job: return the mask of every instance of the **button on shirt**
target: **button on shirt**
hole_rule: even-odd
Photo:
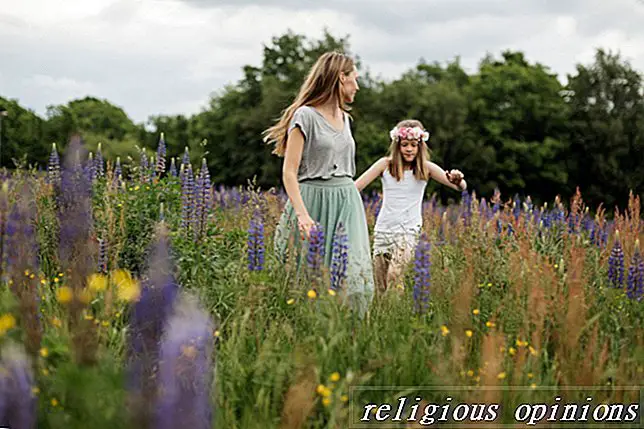
[[[309,179],[326,179],[345,176],[354,177],[355,173],[355,142],[352,135],[348,115],[344,114],[344,126],[341,131],[332,126],[322,114],[311,106],[302,106],[295,111],[289,127],[289,133],[296,125],[301,129],[305,140],[298,173],[298,181]]]

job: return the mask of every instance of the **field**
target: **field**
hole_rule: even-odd
[[[503,404],[497,423],[513,421],[512,409],[523,402],[552,404],[557,393],[574,386],[585,388],[567,393],[566,401],[584,402],[587,394],[599,402],[638,403],[640,393],[623,387],[641,386],[644,379],[644,262],[641,255],[642,222],[636,197],[625,210],[608,213],[584,206],[581,193],[568,204],[557,200],[538,208],[528,200],[495,195],[490,202],[466,193],[447,208],[429,198],[424,206],[424,236],[407,274],[404,292],[392,291],[376,297],[365,317],[359,318],[342,304],[342,251],[337,252],[340,270],[306,269],[317,281],[303,283],[292,260],[282,265],[273,254],[272,235],[286,199],[283,193],[247,187],[236,189],[213,185],[199,160],[166,161],[163,142],[155,155],[123,166],[94,153],[90,159],[74,141],[60,161],[54,147],[48,171],[16,170],[3,179],[0,203],[3,259],[0,310],[1,375],[0,417],[13,428],[27,428],[32,420],[41,428],[91,429],[114,428],[348,428],[364,404],[398,403],[399,395],[422,395],[422,402],[445,404],[448,393],[457,402]],[[380,200],[365,196],[369,225],[372,229]],[[367,390],[363,387],[391,386],[395,389]],[[340,288],[329,288],[329,278]]]

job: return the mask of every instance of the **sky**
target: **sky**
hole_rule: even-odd
[[[417,64],[419,60],[447,62],[458,58],[467,72],[475,72],[480,60],[488,53],[498,57],[504,49],[522,50],[529,61],[545,64],[565,82],[567,73],[574,73],[576,64],[591,64],[597,47],[617,52],[644,74],[644,0],[330,0],[324,1],[298,0],[0,0],[0,96],[11,98],[44,117],[48,105],[64,104],[87,95],[105,99],[123,108],[133,120],[140,123],[157,114],[194,114],[205,108],[212,93],[241,79],[243,65],[261,65],[263,46],[289,30],[312,39],[321,38],[325,27],[337,38],[348,35],[350,46],[371,74],[386,79],[394,79]]]

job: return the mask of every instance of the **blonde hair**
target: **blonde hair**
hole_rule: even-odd
[[[404,160],[400,148],[401,138],[397,136],[392,138],[389,150],[389,161],[388,169],[391,175],[398,181],[402,179],[404,172]],[[430,174],[427,163],[430,159],[428,147],[421,137],[418,142],[419,143],[417,155],[411,165],[413,173],[416,179],[421,180],[429,180]],[[414,119],[406,119],[398,123],[396,127],[400,128],[405,127],[418,127],[425,131],[423,124],[419,121]]]
[[[286,146],[288,128],[295,111],[302,106],[307,105],[316,106],[327,102],[332,99],[338,100],[340,108],[347,113],[351,109],[345,104],[340,83],[340,73],[349,74],[354,70],[354,61],[344,53],[336,51],[330,51],[320,56],[310,70],[295,99],[291,105],[283,111],[277,123],[263,132],[265,142],[269,144],[275,143],[275,147],[272,153],[284,157]]]

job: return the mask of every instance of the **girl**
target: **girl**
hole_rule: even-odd
[[[311,229],[317,222],[325,235],[324,264],[330,267],[332,255],[332,242],[338,227],[341,223],[346,231],[348,250],[344,294],[345,300],[363,316],[373,297],[374,289],[373,269],[365,210],[359,193],[354,185],[355,165],[355,145],[350,126],[347,103],[352,103],[359,88],[357,81],[357,70],[352,59],[340,52],[329,52],[322,55],[312,67],[295,100],[284,112],[278,123],[265,132],[265,140],[277,144],[273,153],[284,157],[282,178],[289,198],[275,233],[275,252],[284,262],[289,240],[293,239],[297,242],[298,228],[303,238],[310,239]]]
[[[422,203],[427,183],[429,178],[456,190],[464,190],[468,187],[459,170],[445,171],[434,163],[429,161],[427,142],[430,136],[420,121],[409,119],[400,122],[390,132],[391,142],[388,156],[380,159],[371,166],[356,182],[357,189],[361,191],[377,177],[381,177],[383,189],[383,201],[374,230],[374,240],[373,253],[377,291],[382,292],[393,287],[403,288],[403,276],[405,268],[412,258],[422,227]]]

